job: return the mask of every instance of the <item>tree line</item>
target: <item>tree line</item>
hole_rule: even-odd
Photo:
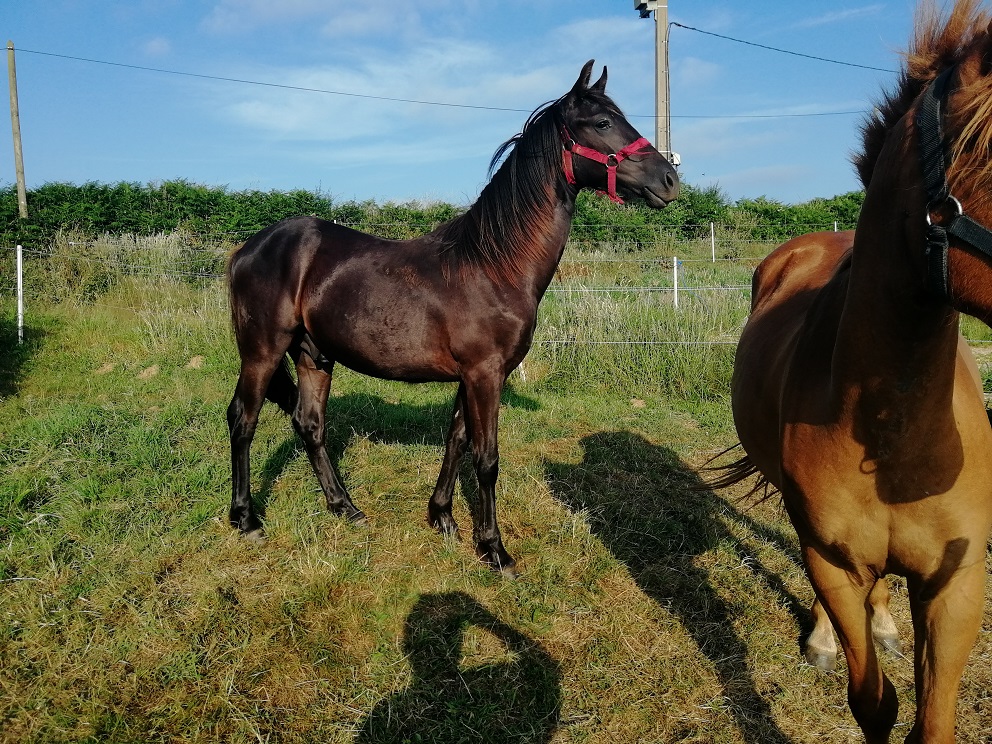
[[[205,186],[181,180],[152,183],[48,183],[27,193],[29,216],[25,221],[18,217],[16,190],[13,184],[0,190],[0,232],[2,243],[41,247],[49,243],[59,231],[70,230],[92,235],[108,233],[143,235],[184,232],[194,235],[230,236],[230,242],[238,242],[256,231],[283,218],[301,214],[312,214],[390,237],[402,238],[420,234],[461,213],[465,208],[442,202],[411,202],[339,201],[320,191],[295,190],[287,191],[231,190],[222,186]],[[627,240],[646,242],[661,231],[686,239],[705,238],[711,222],[733,228],[740,237],[760,241],[776,241],[836,223],[847,228],[856,223],[863,199],[863,191],[788,205],[765,197],[732,201],[716,186],[697,187],[684,183],[680,198],[661,211],[634,203],[618,206],[589,192],[582,192],[577,203],[573,234],[578,240],[610,240],[621,227]]]

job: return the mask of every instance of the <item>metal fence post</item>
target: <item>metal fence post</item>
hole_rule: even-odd
[[[678,293],[679,286],[678,281],[678,261],[677,256],[673,256],[673,278],[674,294],[673,292],[674,307],[678,308],[679,304]]]
[[[23,343],[24,335],[24,297],[23,274],[23,254],[21,245],[16,245],[16,271],[17,293],[17,314],[18,344]]]

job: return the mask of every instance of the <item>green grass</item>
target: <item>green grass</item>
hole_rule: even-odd
[[[264,506],[268,539],[262,545],[244,541],[225,525],[231,479],[225,415],[237,370],[222,286],[206,279],[151,279],[120,271],[85,303],[67,273],[62,291],[74,301],[32,304],[26,345],[15,344],[10,300],[0,305],[0,741],[285,742],[847,742],[858,737],[846,703],[846,671],[822,674],[803,664],[798,640],[808,629],[811,591],[801,571],[793,529],[772,502],[746,509],[730,494],[697,491],[696,465],[735,440],[726,394],[732,347],[619,347],[539,343],[503,397],[498,514],[506,543],[524,571],[516,582],[492,574],[476,560],[470,540],[447,540],[425,526],[426,502],[437,474],[454,386],[390,384],[338,369],[328,415],[328,446],[370,527],[359,528],[326,514],[311,468],[285,417],[267,405],[252,449],[253,493]],[[747,307],[743,297],[726,293],[673,310],[661,296],[549,297],[538,328],[542,341],[567,332],[580,341],[621,337],[715,341],[732,339]],[[961,692],[959,736],[981,742],[992,714],[992,612],[988,611]],[[901,699],[900,725],[913,718],[912,661],[884,660]],[[454,514],[469,535],[475,479],[466,462]],[[904,584],[893,580],[893,608],[905,643],[912,643]]]

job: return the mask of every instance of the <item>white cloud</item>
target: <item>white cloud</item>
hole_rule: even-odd
[[[217,33],[239,33],[270,25],[280,25],[318,16],[326,16],[337,5],[346,6],[342,0],[281,0],[277,3],[270,0],[219,0],[201,22],[201,26],[206,30]]]
[[[374,4],[365,0],[277,0],[217,0],[200,24],[202,28],[213,33],[242,33],[273,26],[283,26],[309,20],[325,36],[331,38],[373,37],[379,39],[397,32],[408,33],[421,27],[421,19],[429,14],[435,14],[439,11],[449,12],[457,8],[456,0],[407,0],[400,2]]]
[[[881,4],[873,4],[873,5],[834,11],[821,15],[801,20],[792,25],[792,28],[812,28],[836,23],[840,23],[878,15],[883,11],[885,6]]]
[[[153,57],[162,57],[167,55],[171,52],[172,48],[171,42],[167,39],[162,37],[157,37],[147,41],[142,45],[142,50],[146,56]]]

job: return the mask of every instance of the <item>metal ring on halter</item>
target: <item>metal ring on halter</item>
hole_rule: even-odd
[[[955,212],[951,217],[949,221],[950,222],[963,215],[963,207],[960,201],[952,195],[948,195],[943,202],[945,204],[949,202],[953,204]],[[931,213],[937,210],[928,208],[926,214],[926,221],[928,226],[933,224]]]
[[[616,153],[610,153],[605,156],[606,160],[605,164],[609,167],[618,167],[620,160]]]

